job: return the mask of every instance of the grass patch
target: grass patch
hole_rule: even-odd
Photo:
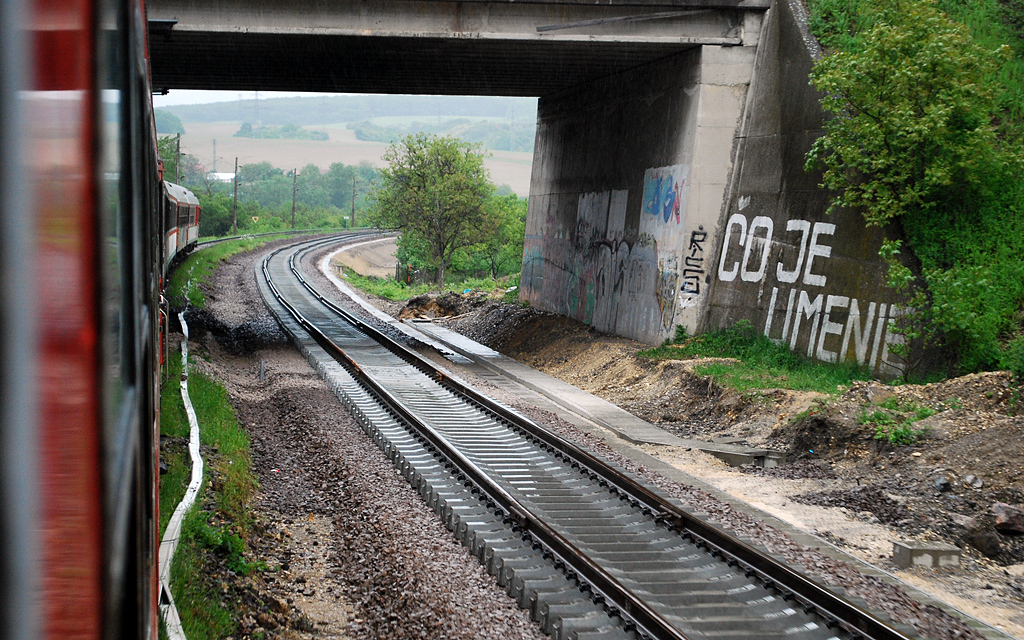
[[[677,329],[677,339],[659,348],[641,351],[636,355],[651,360],[686,359],[703,357],[735,359],[739,362],[721,362],[695,366],[696,374],[712,377],[716,383],[742,391],[771,388],[817,391],[834,395],[855,380],[866,380],[871,377],[866,370],[849,364],[830,364],[814,361],[794,353],[785,344],[777,344],[759,332],[748,321],[742,320],[732,327],[714,331],[690,338],[681,327]]]
[[[249,439],[238,423],[223,387],[210,378],[194,372],[189,375],[189,392],[200,426],[200,436],[205,462],[203,484],[196,503],[184,519],[180,543],[172,564],[172,591],[187,636],[190,640],[220,638],[236,633],[239,617],[236,603],[225,601],[211,578],[211,563],[222,563],[237,574],[246,575],[264,567],[246,560],[246,542],[252,522],[248,505],[258,485],[252,470]],[[173,510],[184,494],[191,475],[191,463],[186,446],[168,447],[164,454],[169,470],[160,479],[160,529],[162,534]],[[189,427],[180,394],[181,354],[172,353],[170,365],[170,374],[161,391],[161,435],[188,439]]]
[[[895,396],[879,404],[875,411],[863,411],[858,421],[863,425],[873,426],[875,439],[884,440],[894,445],[913,444],[920,440],[929,430],[915,428],[913,424],[933,415],[937,412],[930,408],[918,405],[912,402],[902,402]]]
[[[183,308],[189,304],[201,308],[205,306],[205,297],[200,286],[205,284],[220,263],[238,253],[255,249],[269,242],[290,236],[282,235],[247,237],[220,243],[210,247],[194,251],[172,272],[166,291],[172,308]]]
[[[399,301],[430,293],[440,292],[436,285],[429,283],[408,285],[392,278],[381,278],[360,275],[347,267],[343,267],[346,280],[351,285],[360,290],[373,295],[395,301]],[[509,278],[470,278],[459,281],[446,282],[442,291],[462,293],[467,290],[493,292],[499,290],[503,292],[509,287]],[[518,274],[516,274],[516,284],[518,284]]]

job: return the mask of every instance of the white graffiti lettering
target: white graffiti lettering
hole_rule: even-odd
[[[811,236],[806,265],[804,272],[803,283],[809,286],[825,286],[827,278],[823,275],[812,274],[812,267],[814,258],[819,256],[825,258],[831,257],[832,246],[818,244],[819,237],[823,235],[833,235],[835,230],[835,224],[818,222],[814,226]]]
[[[738,274],[743,282],[762,282],[766,273],[773,237],[773,221],[765,216],[756,216],[748,223],[745,215],[737,213],[731,216],[726,226],[718,273],[719,280],[733,282]],[[802,281],[805,286],[824,287],[827,281],[826,276],[813,272],[815,258],[831,258],[832,246],[822,243],[823,236],[833,236],[836,227],[833,223],[818,222],[812,223],[806,220],[788,220],[786,227],[787,232],[799,232],[798,252],[795,264],[792,269],[787,269],[782,259],[776,264],[775,275],[780,283],[795,284],[802,274]],[[741,258],[736,259],[730,250],[733,245],[733,227],[740,231],[734,243],[744,249]],[[760,248],[760,260],[756,269],[749,268],[752,255],[756,256]],[[761,229],[765,235],[760,235]]]
[[[757,216],[752,221],[748,230],[742,262],[741,280],[748,282],[760,282],[764,277],[769,257],[771,239],[773,232],[773,222],[771,218],[764,216]],[[759,244],[761,249],[761,258],[758,269],[754,271],[748,269],[750,255],[755,243]],[[764,238],[755,235],[758,229],[766,229]]]
[[[783,330],[779,336],[772,335],[774,316],[783,310],[776,308],[779,298],[779,288],[773,286],[763,333],[777,343],[787,342],[792,350],[806,335],[807,343],[806,355],[827,362],[854,360],[861,366],[879,370],[883,374],[898,376],[904,373],[905,363],[893,359],[890,346],[905,343],[904,336],[890,330],[892,321],[904,313],[903,309],[894,305],[888,308],[886,303],[868,302],[862,323],[861,309],[863,304],[858,300],[847,296],[818,294],[812,298],[804,289],[790,289],[784,315]],[[844,311],[847,315],[845,322],[839,321]]]
[[[728,250],[733,226],[738,226],[740,230],[738,240],[740,246],[744,245],[746,241],[747,231],[747,221],[745,216],[741,214],[735,214],[730,217],[724,232],[725,242],[721,254],[718,275],[720,280],[728,282],[735,280],[740,268],[739,260],[736,261],[730,269],[726,270],[725,265],[728,255]]]
[[[801,231],[801,236],[796,266],[791,272],[784,269],[781,259],[777,265],[776,274],[777,278],[780,282],[792,284],[796,282],[799,277],[802,265],[806,255],[808,233],[811,228],[811,223],[806,220],[788,220],[786,227],[787,231]]]

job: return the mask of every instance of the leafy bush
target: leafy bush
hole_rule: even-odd
[[[935,414],[935,410],[908,402],[901,402],[897,397],[892,397],[879,405],[879,409],[869,413],[866,411],[861,414],[859,422],[865,425],[874,425],[873,437],[878,440],[885,440],[893,445],[914,444],[927,433],[927,429],[917,429],[913,427],[914,423]]]
[[[833,53],[816,63],[811,80],[823,94],[822,106],[833,115],[808,157],[808,168],[823,167],[825,187],[836,193],[831,206],[860,209],[869,224],[882,225],[895,220],[921,265],[919,278],[900,259],[902,240],[888,239],[881,254],[890,263],[889,284],[902,295],[911,311],[899,320],[896,328],[907,336],[946,345],[956,369],[967,371],[1015,365],[1010,344],[1020,330],[1024,285],[1024,190],[1018,177],[1024,169],[1024,151],[1019,141],[1024,129],[1024,62],[1002,43],[1022,44],[995,0],[967,3],[945,0],[811,0],[811,26]],[[952,20],[940,8],[951,11],[971,28]]]

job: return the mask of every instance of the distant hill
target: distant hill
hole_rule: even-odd
[[[163,107],[165,111],[172,113],[185,123],[200,123],[234,121],[265,125],[322,126],[326,124],[356,122],[383,117],[413,116],[425,118],[478,117],[502,118],[519,123],[536,123],[536,100],[531,98],[507,98],[451,96],[343,95],[260,99],[258,102],[250,97],[236,101]]]
[[[367,121],[347,124],[348,128],[354,130],[357,139],[361,140],[391,143],[410,133],[424,133],[457,137],[468,142],[480,142],[484,148],[495,151],[533,152],[536,127],[535,121],[474,121],[464,118],[446,120],[427,122],[414,121],[404,125],[384,126]]]

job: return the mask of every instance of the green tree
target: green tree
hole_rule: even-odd
[[[371,202],[369,217],[371,223],[381,227],[397,229],[424,243],[429,249],[429,265],[437,270],[437,283],[443,288],[446,271],[456,250],[481,242],[488,227],[489,216],[485,204],[494,189],[488,178],[479,146],[469,144],[455,138],[413,134],[390,146],[384,156],[387,166],[380,170],[380,177],[369,196]]]
[[[203,182],[206,172],[196,156],[182,152],[180,159],[180,166],[178,165],[177,144],[176,136],[165,136],[158,138],[157,142],[159,155],[164,164],[164,178],[172,183],[176,180],[182,184],[197,185]]]
[[[156,133],[161,134],[184,134],[185,130],[183,124],[179,118],[172,113],[162,109],[156,109],[154,112]]]
[[[999,58],[1010,54],[1007,48],[994,52],[984,50],[973,41],[965,27],[948,19],[930,0],[884,0],[879,3],[874,25],[864,33],[859,51],[839,51],[819,60],[811,74],[812,83],[823,93],[822,106],[835,116],[825,123],[826,134],[815,142],[808,156],[808,167],[824,166],[823,186],[836,192],[831,206],[861,209],[868,224],[881,225],[914,209],[931,209],[945,197],[983,184],[986,173],[1002,164],[992,119],[998,109],[998,86],[983,79],[994,71]]]
[[[211,194],[196,192],[201,207],[200,226],[200,235],[210,237],[226,236],[230,232],[232,225],[232,199],[230,195],[216,192]]]
[[[521,269],[525,232],[525,226],[527,211],[527,200],[518,198],[515,194],[503,196],[493,196],[486,202],[489,215],[490,228],[476,253],[486,261],[491,277],[496,278]]]

